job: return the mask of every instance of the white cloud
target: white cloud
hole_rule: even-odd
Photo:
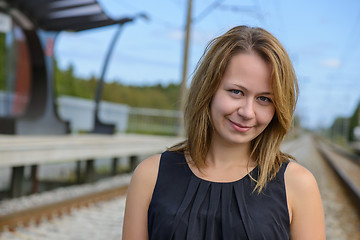
[[[168,33],[168,37],[173,40],[179,40],[183,39],[184,35],[184,32],[180,30],[173,30]]]
[[[325,59],[320,62],[320,64],[322,67],[331,68],[336,68],[336,69],[340,67],[341,65],[341,60],[337,58],[327,58],[329,59]]]
[[[196,44],[204,44],[211,40],[212,35],[206,32],[200,31],[192,30],[191,35],[191,41]],[[178,40],[182,41],[184,39],[185,35],[185,31],[179,29],[175,30],[177,29],[173,30],[168,32],[168,37],[172,40]]]

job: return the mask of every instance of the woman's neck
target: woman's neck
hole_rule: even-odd
[[[206,158],[206,165],[211,166],[224,168],[233,167],[253,167],[256,165],[255,162],[250,159],[251,147],[251,142],[247,143],[234,145],[228,144],[223,141],[217,141],[214,138],[211,143],[209,151]]]

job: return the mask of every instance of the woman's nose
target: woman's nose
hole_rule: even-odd
[[[255,117],[254,105],[254,101],[251,99],[243,99],[242,104],[240,104],[238,110],[238,114],[245,119],[251,119]]]

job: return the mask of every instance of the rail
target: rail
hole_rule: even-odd
[[[32,202],[31,206],[26,206],[22,208],[18,205],[24,205],[24,199],[19,198],[15,200],[15,203],[8,204],[4,203],[0,204],[3,211],[0,214],[0,240],[1,238],[1,232],[13,231],[20,226],[28,226],[32,224],[39,224],[61,216],[69,214],[79,208],[95,204],[99,202],[106,201],[121,196],[125,196],[127,191],[128,183],[127,177],[122,178],[124,179],[118,178],[95,185],[81,186],[75,186],[71,188],[57,190],[36,196],[32,197],[32,196],[25,197],[27,200]],[[56,197],[58,193],[60,193],[62,197]],[[115,180],[116,184],[112,183],[111,182]],[[110,183],[110,187],[104,185],[109,185],[109,181]],[[88,191],[86,191],[86,187],[88,187]]]
[[[315,142],[317,148],[320,153],[328,163],[345,185],[351,194],[358,209],[360,212],[360,161],[358,156],[350,153],[333,144],[328,143],[318,137],[317,137]]]

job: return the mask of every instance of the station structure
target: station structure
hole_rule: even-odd
[[[131,17],[125,16],[115,20],[105,13],[101,5],[95,0],[83,0],[79,1],[67,0],[0,0],[0,46],[3,52],[3,63],[0,67],[0,75],[9,93],[6,102],[7,114],[0,117],[0,134],[19,136],[49,135],[60,136],[70,134],[70,123],[60,118],[56,107],[54,83],[54,47],[58,34],[63,31],[78,32],[117,24],[118,28],[113,38],[103,65],[102,74],[98,80],[98,84],[94,99],[96,106],[94,113],[94,126],[91,133],[114,134],[114,124],[104,123],[99,119],[98,115],[103,83],[108,61],[120,31],[123,26],[139,17],[145,17],[144,13]],[[23,192],[24,171],[26,160],[22,164],[9,162],[8,167],[12,167],[11,186],[11,197],[20,196]],[[31,164],[32,181],[35,186],[37,181],[38,160]],[[90,157],[86,162],[87,175],[91,177],[94,170],[94,159]],[[7,151],[6,146],[0,146],[0,150]],[[114,158],[114,167],[118,159]]]

